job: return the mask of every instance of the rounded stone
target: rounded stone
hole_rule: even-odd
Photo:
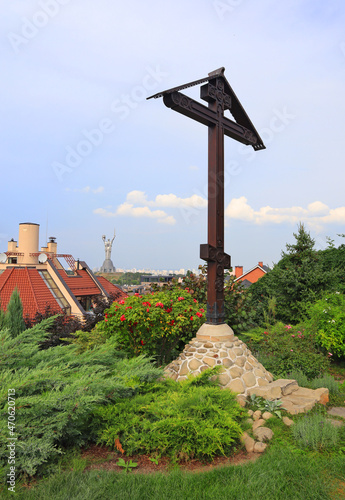
[[[197,351],[199,353],[206,353],[207,351],[207,349],[202,348],[198,348]]]
[[[243,356],[236,358],[235,363],[237,365],[241,367],[243,367],[246,361],[246,358]]]
[[[259,410],[256,410],[253,414],[253,420],[256,421],[260,419],[262,414],[263,413]]]
[[[232,366],[233,365],[233,361],[229,360],[231,359],[226,358],[222,360],[222,363],[224,367],[228,368]]]
[[[187,380],[187,377],[185,376],[179,376],[177,380],[178,381]]]
[[[215,347],[219,349],[220,348],[222,347],[222,343],[218,342],[216,344],[215,342]]]
[[[210,349],[211,352],[218,353],[219,350],[215,348]]]
[[[265,420],[262,418],[259,419],[254,421],[254,423],[252,427],[253,431],[254,431],[260,427],[265,423]]]
[[[247,387],[253,387],[256,383],[256,379],[252,372],[247,372],[243,374],[242,378]]]
[[[257,368],[254,371],[255,375],[258,377],[264,377],[264,373],[261,369]]]
[[[182,363],[179,374],[181,376],[187,375],[189,370],[188,369],[188,364],[186,360]]]
[[[213,348],[213,344],[209,342],[205,342],[207,343],[204,343],[204,347],[207,348]]]
[[[233,343],[231,342],[226,342],[224,345],[224,347],[228,348],[232,348],[233,347]]]
[[[269,383],[266,379],[260,378],[259,379],[258,377],[257,382],[260,387],[269,385]]]
[[[200,354],[195,354],[194,357],[198,359],[202,359],[204,357]]]
[[[236,359],[236,355],[235,354],[231,349],[228,354],[229,358],[233,361]]]
[[[185,352],[185,356],[189,357],[193,356],[193,353],[187,352]]]
[[[213,367],[214,366],[216,362],[214,358],[206,357],[204,357],[202,361],[211,367]]]
[[[243,349],[241,348],[237,348],[239,347],[233,349],[233,350],[237,357],[238,356],[242,356],[243,354]]]
[[[210,367],[206,365],[202,365],[200,368],[200,372],[202,372],[209,368]]]
[[[229,371],[230,376],[235,379],[235,378],[239,377],[243,374],[243,370],[239,367],[235,366],[233,366]]]
[[[247,361],[245,364],[245,370],[249,371],[253,370],[253,366]]]
[[[224,386],[228,384],[230,380],[230,377],[225,373],[221,373],[223,374],[218,375],[218,380],[220,384],[220,385]]]
[[[194,358],[195,359],[190,360],[189,365],[188,365],[190,370],[197,370],[202,364],[203,363],[199,360]]]
[[[245,389],[243,383],[241,379],[238,378],[233,380],[226,386],[232,391],[238,393],[243,393]]]
[[[227,355],[228,355],[226,351],[220,351],[219,355],[220,355],[221,358],[227,357]]]
[[[170,378],[175,381],[176,381],[176,380],[178,376],[178,374],[176,373],[174,373],[170,375]]]
[[[266,450],[267,446],[267,444],[262,442],[255,442],[253,451],[257,453],[262,453]]]
[[[267,411],[262,414],[262,418],[265,420],[267,420],[272,417],[273,417],[273,414],[270,412]]]

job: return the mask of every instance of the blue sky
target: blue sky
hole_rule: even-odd
[[[344,167],[345,65],[345,4],[341,1],[291,0],[284,2],[268,0],[180,0],[161,2],[156,0],[120,2],[111,0],[12,0],[3,4],[0,31],[0,46],[2,65],[1,90],[1,200],[0,251],[6,250],[8,238],[17,238],[19,222],[35,222],[41,225],[41,246],[45,243],[46,235],[57,237],[59,251],[87,261],[91,268],[100,266],[104,258],[103,234],[110,238],[116,228],[112,257],[115,267],[164,269],[195,268],[199,263],[199,244],[207,242],[207,128],[166,108],[161,99],[146,101],[149,95],[207,75],[211,71],[224,66],[226,76],[268,148],[258,152],[225,138],[226,208],[225,249],[232,257],[232,264],[252,268],[259,260],[268,265],[278,261],[286,243],[291,242],[299,221],[305,222],[319,248],[326,248],[328,235],[338,246],[343,240],[336,235],[345,232]],[[188,94],[198,99],[197,87]]]

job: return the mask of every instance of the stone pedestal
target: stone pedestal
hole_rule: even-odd
[[[105,273],[111,273],[116,272],[116,268],[115,268],[111,259],[105,259],[102,266],[100,270],[100,272]]]
[[[177,381],[186,379],[189,374],[196,375],[208,368],[216,366],[221,366],[221,371],[218,377],[220,385],[246,397],[250,388],[266,386],[273,381],[273,377],[253,355],[244,343],[235,336],[231,328],[227,325],[217,325],[203,324],[197,333],[196,337],[186,345],[184,350],[177,359],[170,363],[165,369],[165,375]]]

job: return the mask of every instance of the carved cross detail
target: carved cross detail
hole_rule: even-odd
[[[168,107],[207,126],[208,130],[208,243],[200,245],[200,258],[208,262],[207,271],[208,288],[207,295],[207,311],[206,318],[208,324],[224,324],[224,269],[230,269],[230,256],[224,253],[224,134],[246,145],[250,145],[256,150],[264,149],[265,147],[261,139],[228,82],[224,76],[224,67],[209,74],[207,78],[186,84],[157,94],[151,97],[163,97],[164,104]],[[206,82],[201,88],[200,98],[208,102],[208,107],[181,93],[179,90]],[[231,120],[224,116],[224,110],[229,110],[237,122]]]

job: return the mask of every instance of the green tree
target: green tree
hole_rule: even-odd
[[[308,304],[316,301],[325,290],[331,290],[338,286],[340,277],[339,266],[326,266],[324,251],[317,251],[314,247],[315,242],[305,228],[304,224],[299,224],[297,233],[294,233],[295,243],[286,245],[286,251],[282,253],[282,259],[273,268],[270,272],[250,287],[252,298],[252,305],[256,312],[255,319],[258,324],[264,325],[264,318],[268,313],[269,299],[275,298],[276,308],[276,319],[286,323],[295,324],[302,320],[308,308]],[[335,252],[329,248],[328,252]]]
[[[25,324],[23,317],[23,308],[18,289],[15,288],[8,303],[4,319],[4,327],[9,329],[10,333],[12,337],[16,337],[22,332],[26,329]]]

